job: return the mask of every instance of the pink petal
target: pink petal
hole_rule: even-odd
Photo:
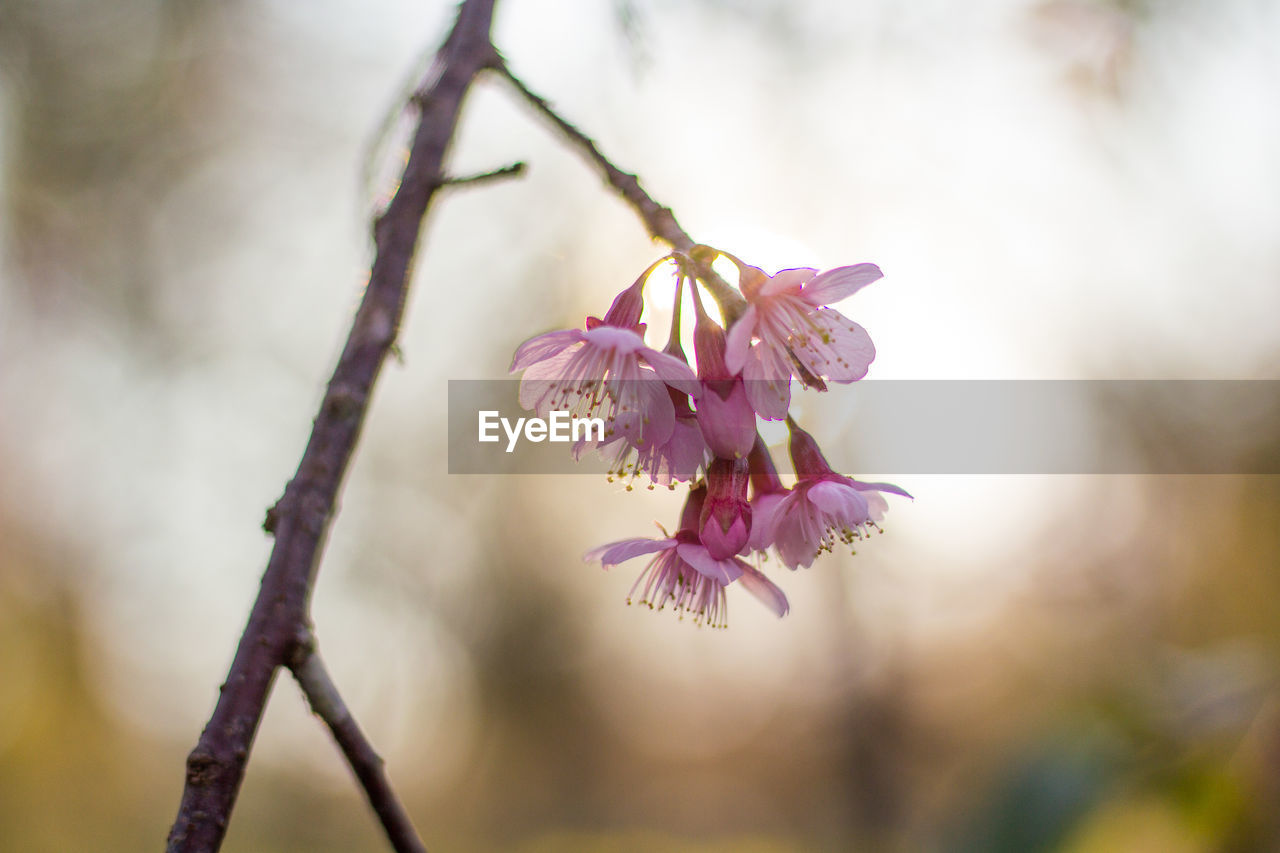
[[[655,481],[660,485],[666,485],[670,480],[683,481],[692,481],[705,461],[707,450],[705,441],[695,421],[678,418],[669,441],[664,450],[665,463],[660,471],[655,471]]]
[[[581,334],[591,345],[604,349],[609,349],[624,355],[646,348],[642,336],[631,330],[607,325],[601,325]]]
[[[870,491],[865,493],[868,504],[868,516],[871,521],[876,522],[880,522],[884,517],[888,509],[888,503],[885,499],[879,492]]]
[[[902,488],[892,484],[886,483],[866,483],[855,480],[851,480],[852,486],[860,491],[878,491],[891,493],[906,497],[913,500],[913,496]]]
[[[701,392],[701,385],[693,371],[686,362],[674,356],[649,348],[645,347],[640,350],[639,355],[667,385],[696,398]]]
[[[814,375],[843,383],[853,382],[864,377],[875,356],[875,348],[866,330],[832,308],[818,308],[811,317],[814,328],[806,329],[793,340],[793,350],[798,358]]]
[[[731,583],[742,575],[742,570],[737,561],[733,558],[718,560],[713,559],[705,547],[699,544],[684,543],[677,546],[677,555],[700,574],[722,585],[727,585]]]
[[[829,480],[822,480],[804,489],[806,498],[821,510],[849,525],[855,526],[864,523],[868,517],[868,506],[866,498],[850,485]]]
[[[793,490],[778,507],[775,513],[775,549],[785,565],[794,570],[802,566],[808,568],[813,562],[825,531],[815,516],[815,508],[799,490]]]
[[[509,372],[514,372],[523,369],[536,362],[542,361],[555,355],[575,343],[584,340],[585,333],[577,329],[565,329],[551,332],[531,338],[517,348]]]
[[[739,561],[743,572],[740,582],[753,596],[780,618],[786,615],[789,611],[789,603],[783,591],[758,570],[743,561]]]
[[[698,401],[696,417],[707,444],[715,455],[723,458],[732,459],[748,455],[754,443],[756,434],[756,423],[755,412],[740,381],[735,381],[726,400],[713,390],[707,389]]]
[[[798,293],[807,282],[815,276],[817,270],[812,268],[794,268],[780,271],[770,279],[761,289],[761,296],[771,296],[783,293]]]
[[[659,539],[635,538],[618,541],[600,546],[587,552],[583,556],[584,563],[600,560],[604,568],[610,568],[635,557],[668,549],[676,545],[676,539]]]
[[[869,263],[862,263],[855,265],[836,268],[822,273],[807,283],[802,290],[801,297],[814,307],[832,304],[850,296],[865,286],[882,278],[883,274],[877,265]]]
[[[519,396],[520,405],[527,410],[534,410],[545,417],[549,408],[549,401],[560,386],[574,383],[570,375],[575,357],[582,352],[582,347],[573,347],[559,352],[543,360],[533,363],[526,369],[520,385]]]
[[[818,552],[818,542],[813,540],[805,533],[804,526],[798,513],[794,512],[779,516],[775,530],[775,548],[782,562],[792,569],[811,566]]]
[[[774,543],[777,509],[788,493],[784,492],[775,492],[756,496],[751,502],[752,512],[752,525],[749,546],[752,550],[764,551]]]
[[[709,556],[717,560],[728,560],[746,549],[750,534],[749,519],[739,515],[731,520],[727,530],[721,527],[720,520],[713,516],[709,517],[699,532],[699,539],[706,548]]]
[[[748,399],[756,413],[768,420],[782,420],[787,416],[790,402],[790,378],[789,367],[784,371],[781,365],[775,362],[770,368],[765,366],[766,353],[772,356],[772,351],[763,346],[757,346],[752,350],[743,372],[744,384]]]
[[[628,384],[637,392],[640,411],[619,415],[617,422],[619,429],[638,447],[646,448],[664,445],[671,437],[676,420],[674,405],[665,385],[656,381],[641,380]],[[634,417],[634,426],[630,422]]]
[[[749,305],[747,309],[731,327],[727,336],[725,358],[726,365],[731,374],[735,375],[741,373],[745,364],[757,321],[757,308],[753,305]]]

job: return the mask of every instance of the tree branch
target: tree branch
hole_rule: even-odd
[[[408,815],[395,793],[385,772],[383,760],[374,749],[343,701],[316,648],[314,636],[308,632],[299,639],[289,666],[313,711],[326,723],[367,797],[396,853],[426,853],[426,849],[416,832]]]
[[[526,164],[521,160],[506,166],[485,172],[466,176],[446,178],[445,185],[452,187],[472,185],[521,176],[526,169]]]
[[[369,280],[343,351],[325,393],[300,465],[266,522],[276,539],[256,600],[212,716],[187,760],[186,782],[178,813],[168,838],[168,852],[207,853],[220,848],[265,704],[279,667],[291,661],[300,635],[305,636],[310,596],[325,536],[335,510],[337,495],[361,431],[374,383],[395,340],[403,312],[405,292],[423,218],[437,189],[445,183],[443,164],[467,91],[479,72],[500,63],[489,37],[495,0],[464,0],[455,23],[428,74],[428,84],[414,97],[421,117],[399,187],[382,216],[374,224],[375,255]]]
[[[443,167],[466,94],[481,71],[495,69],[582,154],[601,171],[606,181],[637,211],[651,235],[684,255],[685,269],[692,268],[719,303],[729,323],[746,307],[743,298],[710,267],[711,255],[683,230],[670,210],[650,198],[634,175],[619,170],[590,140],[509,72],[492,44],[490,34],[495,0],[462,0],[453,29],[412,101],[421,113],[408,160],[394,197],[373,225],[375,255],[366,289],[339,361],[328,384],[299,467],[263,524],[276,540],[258,594],[212,715],[187,761],[186,782],[178,813],[168,838],[168,853],[211,853],[221,846],[268,695],[280,666],[290,667],[314,710],[328,725],[397,851],[425,851],[385,774],[382,762],[347,709],[316,652],[309,624],[310,596],[339,491],[362,428],[375,382],[388,355],[394,353],[410,273],[423,220],[437,190],[454,185],[480,183],[520,174],[523,163],[468,178],[449,178]]]
[[[671,209],[658,203],[642,187],[636,175],[622,171],[601,152],[595,142],[563,117],[542,97],[530,90],[503,61],[496,69],[534,109],[554,126],[574,148],[600,171],[605,180],[637,213],[654,239],[663,241],[677,251],[689,256],[697,244],[678,222]],[[690,258],[699,278],[719,304],[727,323],[732,323],[746,307],[743,297],[732,287],[701,257]]]

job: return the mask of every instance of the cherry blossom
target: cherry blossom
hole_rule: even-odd
[[[887,483],[864,483],[836,473],[831,469],[810,435],[790,421],[791,433],[790,451],[800,481],[773,509],[769,517],[776,551],[784,564],[793,569],[810,566],[819,553],[833,550],[837,541],[851,545],[877,526],[888,507],[882,493],[892,493],[911,498],[910,494],[898,487]]]
[[[863,377],[875,356],[875,348],[864,328],[826,305],[843,299],[882,277],[880,269],[870,262],[837,268],[820,273],[811,268],[786,269],[772,276],[725,253],[740,268],[740,287],[749,305],[728,331],[725,360],[730,372],[743,374],[747,394],[756,412],[770,420],[785,419],[790,404],[790,379],[794,371],[805,384],[825,390],[824,379],[847,384]]]
[[[789,610],[789,604],[783,592],[754,567],[737,557],[715,559],[698,538],[695,527],[702,512],[707,490],[703,485],[691,491],[682,514],[681,529],[673,536],[660,539],[628,539],[603,545],[584,554],[584,561],[598,560],[607,569],[638,556],[650,554],[654,555],[633,585],[627,599],[661,610],[669,604],[678,612],[691,614],[696,622],[719,628],[726,625],[726,587],[737,581],[776,615],[782,618]]]
[[[565,410],[577,417],[603,417],[608,425],[607,437],[620,434],[637,446],[667,442],[675,425],[675,411],[666,385],[695,397],[702,389],[693,372],[684,361],[649,347],[635,330],[601,323],[585,330],[574,329],[555,331],[529,339],[517,349],[510,372],[524,371],[519,394],[520,404],[545,418],[551,410]]]

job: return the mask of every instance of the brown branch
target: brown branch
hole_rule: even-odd
[[[472,185],[521,176],[526,169],[526,164],[521,160],[503,167],[478,174],[458,177],[450,177],[445,179],[445,185],[452,187]]]
[[[428,84],[414,99],[422,114],[397,193],[374,225],[375,256],[369,280],[347,341],[325,393],[299,468],[266,521],[276,540],[256,600],[212,716],[187,760],[186,782],[177,817],[168,837],[168,852],[207,853],[218,850],[226,830],[265,703],[279,667],[292,660],[300,634],[305,636],[311,589],[339,490],[361,430],[374,383],[395,340],[403,311],[405,292],[423,218],[433,197],[445,181],[443,164],[467,90],[480,72],[499,63],[489,36],[495,0],[465,0],[428,76]]]
[[[600,171],[605,180],[637,213],[654,239],[663,241],[677,251],[689,255],[697,244],[678,222],[671,209],[658,203],[644,190],[635,174],[625,172],[613,164],[600,150],[593,140],[564,118],[542,97],[530,90],[503,62],[497,70],[536,111],[546,119],[590,162]],[[691,260],[699,278],[719,304],[727,323],[732,323],[746,307],[743,297],[720,276],[700,254]]]
[[[315,714],[326,723],[367,797],[396,853],[426,853],[426,849],[416,832],[408,815],[395,793],[385,772],[384,762],[367,739],[342,699],[316,648],[314,636],[309,633],[300,637],[289,666]]]

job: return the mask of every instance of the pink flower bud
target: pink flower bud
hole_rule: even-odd
[[[705,382],[703,395],[699,398],[697,408],[697,421],[708,446],[714,455],[728,459],[745,457],[750,451],[756,436],[756,421],[755,412],[748,398],[741,379]]]
[[[834,473],[812,436],[800,427],[792,420],[788,419],[790,434],[789,448],[795,472],[802,481]]]
[[[707,470],[707,494],[699,521],[699,539],[713,559],[725,560],[741,552],[748,544],[751,528],[751,508],[747,499],[749,476],[747,459],[742,458],[734,460],[715,459]]]
[[[748,399],[741,376],[734,376],[725,363],[726,339],[724,329],[707,315],[695,286],[693,294],[696,317],[694,344],[699,376],[705,388],[697,406],[697,421],[708,446],[715,456],[727,459],[745,457],[750,451],[756,435],[755,411]]]
[[[650,271],[647,271],[629,287],[617,296],[602,321],[603,325],[608,325],[633,329],[638,327],[643,308],[643,287]]]

